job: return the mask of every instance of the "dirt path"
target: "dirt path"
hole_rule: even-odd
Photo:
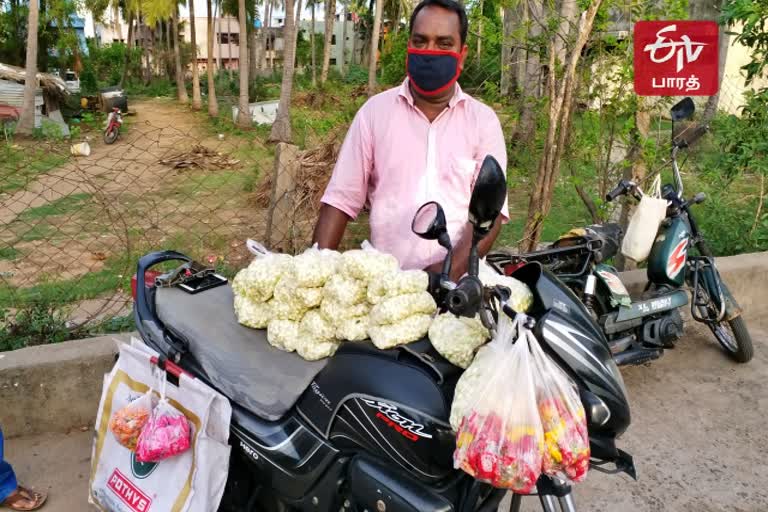
[[[125,117],[128,128],[113,145],[105,145],[98,133],[90,134],[88,141],[91,147],[91,154],[87,157],[73,158],[65,165],[42,176],[24,189],[12,194],[0,202],[0,225],[11,222],[26,209],[40,206],[60,198],[77,193],[96,193],[100,183],[108,183],[108,189],[124,188],[129,185],[138,185],[152,175],[146,169],[161,171],[165,169],[157,163],[158,159],[172,151],[181,150],[195,143],[205,141],[206,135],[193,113],[184,109],[170,100],[154,99],[132,103],[130,109],[136,114]]]

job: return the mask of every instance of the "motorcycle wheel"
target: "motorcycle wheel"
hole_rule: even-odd
[[[110,131],[104,133],[103,139],[106,144],[110,144],[114,143],[117,139],[119,135],[119,129],[113,127]]]
[[[705,322],[712,332],[718,342],[730,358],[739,363],[745,363],[750,361],[753,356],[753,346],[750,334],[743,317],[739,316],[730,320],[714,321],[707,321]],[[699,309],[701,315],[705,318],[710,318],[717,317],[719,311],[714,306],[707,293],[707,306],[700,306]],[[706,294],[702,289],[700,292]]]

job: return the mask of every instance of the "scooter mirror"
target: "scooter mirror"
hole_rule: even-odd
[[[447,234],[447,226],[445,214],[443,209],[439,203],[433,201],[423,204],[417,211],[412,222],[412,231],[421,238],[427,240],[439,240],[443,234]]]
[[[484,159],[474,186],[469,206],[469,222],[473,225],[475,238],[480,239],[486,236],[490,231],[506,200],[507,194],[506,177],[497,160],[489,155]]]
[[[691,97],[686,97],[672,107],[670,112],[672,121],[675,122],[691,118],[695,111],[695,105]]]

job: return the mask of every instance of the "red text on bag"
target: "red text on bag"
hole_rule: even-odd
[[[719,85],[718,74],[718,24],[713,21],[638,21],[634,28],[634,87],[637,94],[643,96],[711,96],[716,93]]]
[[[108,480],[108,486],[119,498],[135,512],[148,512],[151,504],[151,499],[132,483],[116,468]]]

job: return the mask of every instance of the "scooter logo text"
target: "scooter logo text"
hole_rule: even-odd
[[[424,432],[424,425],[417,423],[410,419],[403,417],[400,413],[397,407],[383,402],[365,399],[360,399],[369,406],[378,410],[376,417],[398,432],[406,438],[414,442],[418,441],[420,437],[430,439],[433,436]]]

